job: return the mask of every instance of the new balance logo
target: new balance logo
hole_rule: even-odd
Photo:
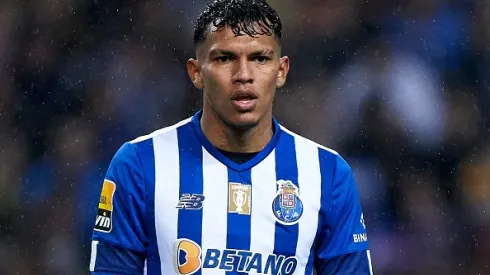
[[[179,201],[176,207],[178,209],[182,209],[197,210],[202,208],[202,203],[205,199],[204,195],[200,194],[194,194],[184,193],[179,200]]]

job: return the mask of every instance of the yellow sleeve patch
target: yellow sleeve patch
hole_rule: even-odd
[[[116,187],[115,183],[106,179],[105,179],[103,183],[102,191],[100,197],[99,204],[98,208],[103,210],[112,211],[113,209],[113,198],[115,191]]]
[[[105,179],[103,185],[101,193],[98,207],[98,211],[95,224],[94,230],[107,233],[111,232],[112,228],[113,199],[116,188],[116,184],[112,181]]]

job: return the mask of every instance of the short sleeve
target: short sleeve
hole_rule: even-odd
[[[347,163],[341,156],[337,156],[335,161],[332,182],[329,194],[322,194],[322,203],[325,207],[321,208],[321,220],[319,236],[317,244],[315,248],[315,262],[316,268],[319,274],[328,274],[321,270],[334,270],[332,274],[370,274],[366,266],[372,267],[365,260],[369,261],[368,242],[365,223],[356,184],[350,167]],[[358,273],[344,273],[348,270],[357,270]],[[346,256],[361,255],[362,257],[357,256],[354,258]],[[334,259],[344,259],[341,263]],[[347,261],[346,259],[357,259]],[[358,267],[352,265],[358,265]]]
[[[145,213],[145,189],[144,176],[141,163],[133,144],[125,143],[114,156],[107,171],[101,192],[93,233],[90,269],[95,274],[113,273],[118,274],[143,274],[147,240],[144,227]]]

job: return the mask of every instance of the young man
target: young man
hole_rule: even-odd
[[[280,41],[282,28],[278,14],[263,0],[218,0],[209,5],[198,18],[195,30],[196,59],[190,59],[187,64],[188,73],[195,87],[203,91],[204,98],[203,109],[187,120],[124,144],[113,158],[103,185],[93,238],[90,268],[93,274],[226,274],[312,274],[314,269],[320,274],[372,274],[364,220],[352,173],[347,163],[335,152],[285,129],[272,117],[272,104],[276,89],[284,86],[289,68],[289,58],[281,55]]]

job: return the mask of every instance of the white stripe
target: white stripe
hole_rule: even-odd
[[[226,249],[227,224],[228,172],[227,167],[213,157],[203,147],[203,194],[205,198],[203,202],[202,237],[202,258],[203,260],[207,249],[212,248],[222,251]],[[207,269],[202,269],[202,275],[217,275],[226,274],[225,270],[217,268]]]
[[[97,246],[99,242],[100,241],[93,240],[91,244],[91,252],[90,267],[89,267],[91,272],[95,271],[95,267],[97,256]]]
[[[274,248],[275,226],[275,219],[272,212],[272,204],[276,191],[276,183],[275,150],[270,153],[268,157],[252,169],[251,173],[252,187],[251,232],[250,251],[263,254],[262,261],[263,259],[262,267],[265,268],[265,264],[267,259],[266,255],[273,254]],[[252,270],[249,274],[258,274]]]
[[[367,255],[369,266],[370,271],[370,275],[373,275],[373,270],[371,260],[370,250],[367,250]]]
[[[157,242],[161,264],[161,270],[162,274],[174,274],[173,263],[173,245],[177,237],[178,211],[176,207],[179,199],[179,187],[180,179],[179,154],[177,131],[176,129],[154,137],[153,140],[155,163],[155,225]]]
[[[303,203],[303,214],[299,221],[298,229],[299,233],[296,254],[298,258],[298,263],[297,268],[294,274],[305,274],[305,270],[317,230],[318,224],[318,216],[321,204],[321,180],[320,167],[318,153],[318,147],[312,142],[306,139],[295,137],[297,163],[298,167],[298,177],[299,193]]]

